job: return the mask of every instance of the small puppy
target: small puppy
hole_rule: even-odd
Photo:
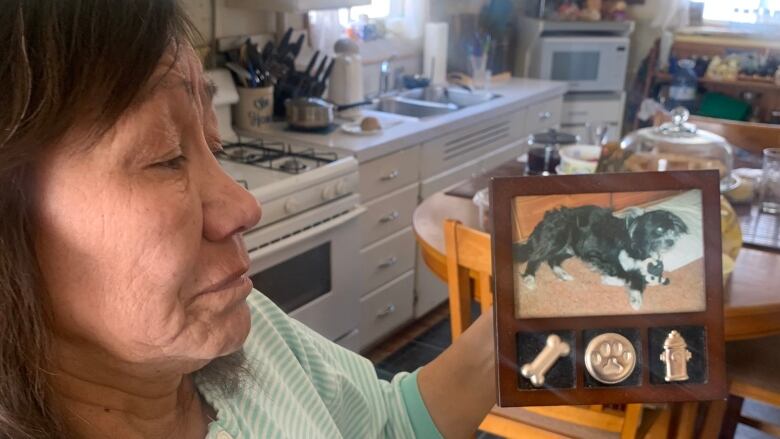
[[[604,284],[627,286],[629,301],[633,309],[640,309],[642,302],[642,295],[647,285],[668,285],[670,281],[663,277],[663,265],[661,255],[673,247],[680,235],[688,233],[688,228],[679,216],[665,210],[644,211],[632,208],[624,218],[616,217],[611,209],[590,205],[573,208],[563,207],[546,212],[541,222],[537,224],[526,243],[514,243],[513,250],[515,262],[528,262],[522,275],[525,286],[529,289],[535,289],[535,274],[540,265],[546,262],[559,279],[569,281],[574,278],[561,267],[562,262],[571,257],[578,257],[602,275]]]

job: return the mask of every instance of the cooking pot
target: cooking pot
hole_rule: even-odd
[[[335,112],[343,111],[348,109],[371,104],[371,101],[366,101],[345,105],[335,105],[321,98],[307,97],[291,98],[285,101],[287,122],[292,129],[307,131],[313,131],[327,129],[334,123]]]

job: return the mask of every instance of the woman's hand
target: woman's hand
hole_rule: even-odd
[[[495,364],[493,328],[493,313],[491,309],[478,318],[449,348],[433,361],[421,369],[418,375],[418,386],[424,402],[439,432],[447,439],[471,437],[496,401]]]

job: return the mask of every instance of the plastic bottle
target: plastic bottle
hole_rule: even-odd
[[[677,62],[677,66],[669,90],[669,98],[667,101],[667,108],[670,110],[677,107],[682,106],[693,112],[695,108],[698,79],[695,70],[695,61],[688,59],[682,59]]]

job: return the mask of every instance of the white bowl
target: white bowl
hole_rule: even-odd
[[[490,91],[469,91],[464,89],[449,87],[447,90],[449,100],[460,107],[465,107],[475,105],[489,101],[494,96]]]
[[[561,160],[560,169],[563,174],[588,174],[595,173],[601,153],[601,147],[596,145],[572,145],[561,148],[559,152]]]

